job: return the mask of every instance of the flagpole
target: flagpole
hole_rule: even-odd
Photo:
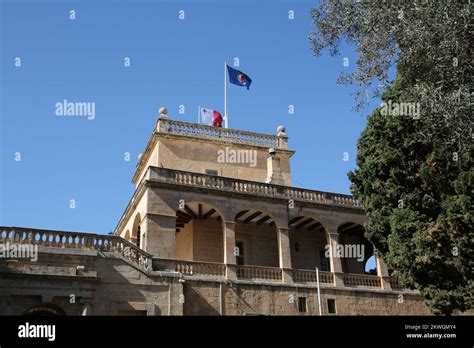
[[[200,106],[198,106],[198,124],[200,124]]]
[[[228,128],[228,124],[227,107],[227,65],[225,60],[224,69],[224,114],[225,128]]]

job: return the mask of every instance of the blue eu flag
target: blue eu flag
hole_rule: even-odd
[[[249,76],[238,70],[234,69],[231,67],[227,65],[228,72],[229,76],[229,79],[230,83],[240,86],[245,86],[248,91],[250,86],[252,82],[252,81]]]

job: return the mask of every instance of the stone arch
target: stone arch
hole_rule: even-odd
[[[258,208],[250,208],[239,211],[235,216],[234,220],[236,224],[235,231],[236,249],[238,253],[236,256],[237,265],[249,265],[271,267],[279,267],[279,257],[277,237],[277,224],[274,216],[266,211]]]
[[[142,240],[142,233],[140,225],[141,221],[141,217],[139,212],[135,216],[134,221],[132,226],[131,243],[132,243],[138,247],[141,248]]]
[[[223,216],[221,210],[206,201],[195,201],[187,202],[176,210],[176,258],[183,260],[207,262],[215,262],[222,263],[224,258],[224,243]]]
[[[50,303],[45,303],[40,305],[32,307],[27,310],[23,313],[23,315],[30,316],[65,316],[66,314],[64,310],[60,307],[54,304]]]
[[[354,222],[346,222],[339,225],[337,230],[339,237],[339,246],[343,252],[343,256],[341,259],[342,269],[344,273],[366,274],[365,267],[367,262],[374,253],[372,244],[368,241],[364,235],[365,229],[361,224]]]
[[[300,269],[315,270],[316,266],[320,271],[330,271],[330,263],[329,254],[326,253],[328,241],[327,231],[322,221],[309,214],[303,214],[292,217],[288,222],[291,260],[293,268]]]

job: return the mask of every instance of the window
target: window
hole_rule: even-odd
[[[216,170],[206,169],[205,172],[205,174],[210,175],[218,176],[218,171]]]
[[[306,297],[298,297],[298,308],[299,312],[307,312],[307,306]]]
[[[328,313],[332,314],[336,314],[336,300],[334,299],[327,299]]]
[[[237,265],[244,265],[245,263],[245,259],[244,242],[242,241],[236,241],[236,245],[238,253],[236,256],[236,259]]]

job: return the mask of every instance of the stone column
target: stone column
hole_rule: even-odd
[[[266,183],[269,183],[277,185],[284,185],[283,177],[282,175],[280,162],[280,158],[279,158],[277,153],[277,149],[273,148],[269,149],[270,154],[267,160],[267,178]]]
[[[292,275],[291,254],[289,238],[289,228],[285,227],[277,227],[277,236],[279,259],[279,266],[282,270],[282,283],[293,283]]]
[[[226,278],[232,280],[237,279],[237,273],[236,256],[234,252],[236,244],[235,237],[235,232],[236,222],[230,221],[225,221],[223,224],[224,236],[223,237],[224,244],[223,248],[224,252],[224,263],[226,266]]]
[[[146,245],[145,251],[153,255],[154,257],[175,259],[176,255],[176,216],[153,214],[147,213],[141,223],[141,229],[144,234],[146,239],[143,244]]]
[[[339,243],[339,235],[340,234],[328,231],[328,237],[330,256],[330,261],[331,271],[334,275],[334,286],[344,286],[343,277],[342,261],[340,257],[338,257],[336,252],[336,248]]]
[[[379,256],[376,256],[376,262],[377,274],[380,278],[381,282],[381,286],[383,290],[391,290],[390,278],[387,266]]]

